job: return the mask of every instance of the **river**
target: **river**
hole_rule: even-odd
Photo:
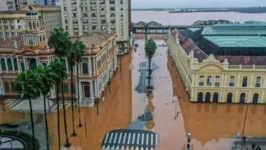
[[[215,20],[222,19],[231,21],[235,22],[239,22],[243,23],[243,22],[251,20],[262,21],[266,21],[266,13],[247,13],[227,12],[211,12],[213,13],[207,12],[187,13],[169,13],[166,11],[132,11],[132,22],[136,23],[139,21],[149,22],[150,21],[155,21],[160,23],[164,25],[190,25],[194,22],[198,20]]]

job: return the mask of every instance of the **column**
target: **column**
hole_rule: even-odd
[[[250,86],[247,87],[255,87],[253,80],[254,80],[254,73],[252,73],[251,77]]]
[[[10,60],[11,58],[12,67],[12,71],[15,72],[14,64],[14,60],[11,56]]]
[[[90,100],[94,100],[94,94],[93,96],[94,89],[93,88],[93,84],[92,80],[89,81],[90,87]]]
[[[88,57],[88,60],[89,72],[90,77],[92,74],[92,70],[91,57]]]
[[[263,80],[264,81],[261,87],[264,88],[266,87],[266,73]]]
[[[239,103],[239,97],[238,90],[237,88],[235,95],[233,97],[233,102],[238,103]],[[235,97],[235,98],[234,99],[234,97]]]
[[[252,102],[251,99],[251,90],[249,90],[248,95],[246,101],[247,103],[251,103]]]
[[[4,57],[5,61],[6,70],[8,71],[8,67],[7,60],[6,56]]]
[[[263,89],[262,94],[261,96],[260,94],[261,99],[260,99],[259,103],[265,103],[264,100],[265,89],[264,91]]]
[[[237,82],[237,87],[240,87],[240,73],[238,73]]]
[[[84,97],[83,94],[82,90],[83,92],[83,86],[81,81],[79,81],[79,91],[76,92],[79,92],[79,97],[80,105],[81,105],[83,97]]]
[[[98,73],[96,66],[97,68],[97,59],[96,58],[98,57],[94,56],[94,75],[97,75],[97,71]]]

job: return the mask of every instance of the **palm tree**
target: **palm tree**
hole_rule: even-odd
[[[65,72],[64,65],[60,62],[56,60],[54,61],[52,61],[49,66],[57,75],[58,76],[54,76],[53,80],[55,81],[56,93],[57,110],[57,117],[58,121],[57,119],[58,125],[57,123],[58,127],[58,150],[60,150],[61,149],[60,144],[61,143],[60,136],[60,115],[59,106],[60,108],[59,101],[59,87],[61,82],[67,77],[67,73]]]
[[[84,54],[86,47],[86,45],[81,41],[77,41],[76,44],[77,44],[76,49],[76,62],[77,78],[77,82],[78,92],[77,90],[78,96],[78,109],[79,123],[78,127],[82,127],[81,119],[80,114],[80,100],[79,96],[80,98],[79,92],[80,88],[79,90],[79,66],[81,59],[81,58]]]
[[[145,53],[146,51],[146,55],[147,57],[149,62],[149,66],[148,73],[149,73],[148,78],[148,84],[147,89],[152,89],[152,86],[150,85],[151,75],[152,70],[151,67],[151,62],[152,58],[155,54],[157,48],[156,44],[154,40],[150,38],[150,39],[147,40],[146,48]]]
[[[42,83],[39,79],[37,74],[33,71],[31,70],[27,70],[23,72],[22,72],[17,76],[16,81],[17,89],[18,91],[21,95],[23,99],[27,99],[29,100],[30,114],[31,121],[32,135],[32,146],[34,147],[35,145],[34,140],[35,136],[34,125],[33,115],[32,104],[32,99],[34,99],[40,96],[41,91]]]
[[[40,80],[43,84],[43,87],[41,87],[42,92],[40,93],[43,95],[44,107],[45,124],[46,126],[46,138],[47,150],[49,150],[49,137],[48,126],[47,115],[46,100],[46,96],[49,92],[52,87],[55,83],[55,80],[54,80],[57,76],[57,74],[51,69],[54,69],[50,66],[47,67],[43,66],[38,66],[37,70],[36,68],[36,73],[37,73]],[[50,107],[49,104],[48,107]]]
[[[60,62],[63,62],[63,58],[67,56],[68,53],[72,46],[71,38],[70,37],[68,33],[62,28],[55,28],[51,33],[51,35],[48,42],[49,47],[54,49],[54,54],[60,58]],[[64,123],[65,130],[66,142],[65,147],[69,147],[71,144],[69,143],[67,129],[66,116],[65,107],[64,90],[64,83],[62,80],[61,84],[62,94],[63,107]],[[66,67],[65,70],[66,72]]]
[[[78,134],[75,132],[74,121],[75,123],[74,112],[74,99],[73,92],[74,94],[73,76],[73,72],[74,66],[76,62],[76,51],[75,51],[77,48],[77,42],[75,42],[72,46],[72,47],[69,53],[68,54],[67,58],[69,66],[70,73],[71,75],[71,95],[72,111],[72,127],[73,129],[72,136],[76,136]]]

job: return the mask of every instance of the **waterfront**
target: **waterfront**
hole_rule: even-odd
[[[249,20],[264,21],[266,21],[266,13],[246,13],[226,12],[214,12],[210,13],[206,12],[199,13],[201,12],[195,13],[169,13],[166,11],[132,11],[132,22],[136,23],[140,21],[148,22],[151,21],[155,21],[160,23],[164,25],[190,25],[194,22],[198,20],[215,20],[222,19],[232,21],[234,22],[237,21],[242,23]]]

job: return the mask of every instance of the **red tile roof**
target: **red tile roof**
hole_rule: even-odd
[[[244,65],[266,65],[266,56],[217,56],[216,59],[217,59],[221,62],[224,62],[225,58],[226,60],[227,58],[229,65],[241,65],[239,64]]]

